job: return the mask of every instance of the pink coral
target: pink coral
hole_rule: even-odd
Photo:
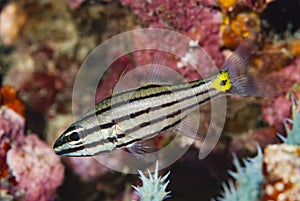
[[[279,96],[272,100],[272,105],[264,106],[263,105],[262,112],[262,113],[266,122],[268,122],[269,125],[274,126],[275,126],[278,131],[282,133],[284,132],[283,122],[284,118],[286,118],[288,117],[290,113],[291,103],[287,98],[283,96]]]
[[[282,88],[283,86],[285,90],[287,90],[295,83],[300,83],[300,58],[296,58],[291,64],[285,67],[281,70],[272,74],[273,78],[278,80],[281,86]]]
[[[224,61],[224,57],[220,50],[221,43],[219,33],[220,29],[220,25],[222,22],[220,11],[213,9],[213,5],[217,3],[214,1],[194,1],[186,0],[182,1],[164,0],[145,1],[125,0],[121,0],[122,4],[131,8],[134,14],[135,14],[151,27],[160,28],[164,28],[176,31],[188,36],[193,40],[199,41],[198,43],[207,51],[217,65],[221,65]]]
[[[286,96],[286,94],[291,88],[295,83],[300,83],[300,58],[297,58],[292,64],[287,66],[281,70],[277,72],[276,72],[271,75],[278,85],[279,89],[278,88],[279,93],[281,93],[279,96],[272,100],[272,102],[263,106],[262,111],[263,116],[265,121],[269,123],[270,125],[274,125],[280,133],[284,133],[283,124],[283,119],[288,117],[290,114],[291,103],[290,101]]]
[[[0,134],[1,142],[0,165],[1,171],[0,184],[1,192],[8,192],[16,199],[24,198],[25,201],[45,201],[54,198],[54,193],[57,187],[63,183],[64,167],[61,163],[59,157],[55,154],[50,146],[39,140],[37,136],[31,134],[31,135],[25,137],[24,132],[24,125],[25,121],[24,118],[9,108],[1,107],[0,110]]]
[[[13,141],[22,142],[24,138],[24,133],[23,133],[25,121],[25,119],[21,116],[15,112],[11,109],[5,107],[1,107],[0,110],[0,134],[1,144],[4,140]]]
[[[23,134],[24,124],[24,118],[19,115],[12,110],[8,108],[4,107],[1,107],[0,110],[0,164],[0,179],[3,179],[8,181],[8,184],[4,182],[1,180],[0,183],[0,188],[4,186],[5,189],[9,184],[15,185],[15,178],[11,175],[9,174],[9,170],[7,162],[7,158],[6,158],[8,150],[11,148],[10,145],[14,140],[17,143],[23,142],[24,138],[24,132]]]
[[[7,161],[10,168],[18,183],[18,188],[25,191],[25,201],[46,201],[52,198],[57,187],[62,184],[63,180],[64,172],[64,166],[60,162],[60,158],[56,155],[54,153],[51,147],[50,147],[40,140],[34,135],[30,135],[25,138],[24,144],[20,147],[18,144],[14,144],[11,149],[8,153],[7,157]]]

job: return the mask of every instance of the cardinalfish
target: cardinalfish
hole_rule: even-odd
[[[54,145],[54,149],[57,154],[67,156],[91,156],[112,151],[118,149],[122,149],[126,148],[134,154],[139,154],[146,150],[144,147],[143,142],[155,137],[161,133],[174,128],[192,113],[198,110],[199,106],[208,102],[212,99],[227,94],[233,94],[243,96],[264,96],[265,92],[260,82],[256,82],[253,75],[250,74],[248,70],[250,61],[254,54],[254,44],[252,40],[246,39],[226,61],[220,70],[215,74],[206,78],[175,85],[168,85],[149,83],[139,87],[122,91],[113,96],[107,98],[97,104],[90,110],[70,126],[57,140]],[[189,134],[182,132],[183,135],[191,136]]]

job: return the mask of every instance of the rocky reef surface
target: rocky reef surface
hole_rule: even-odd
[[[0,200],[25,200],[29,201],[46,200],[130,200],[135,199],[131,185],[139,186],[137,176],[117,173],[102,165],[93,158],[68,158],[55,155],[52,148],[54,141],[74,119],[73,109],[84,112],[71,97],[76,76],[84,60],[94,48],[103,42],[118,34],[138,28],[162,28],[178,32],[190,38],[189,47],[174,43],[174,47],[184,50],[200,44],[219,69],[227,58],[248,35],[254,35],[257,43],[256,54],[251,64],[251,72],[263,78],[274,86],[275,96],[259,98],[231,96],[227,98],[227,118],[221,139],[210,155],[202,161],[198,160],[197,153],[202,143],[196,141],[186,154],[168,169],[171,170],[169,187],[172,191],[170,200],[208,200],[219,195],[223,183],[228,177],[226,170],[232,166],[231,159],[232,153],[236,153],[237,158],[253,156],[257,150],[257,143],[262,148],[266,147],[263,161],[265,182],[262,188],[262,200],[298,200],[290,195],[299,192],[299,184],[291,185],[290,180],[286,180],[283,174],[276,174],[283,167],[292,167],[285,173],[293,175],[298,166],[297,151],[299,145],[276,145],[281,141],[276,134],[287,135],[284,121],[292,115],[291,94],[298,98],[300,94],[300,45],[299,2],[290,0],[268,0],[264,1],[228,0],[150,0],[146,1],[124,0],[115,1],[107,0],[69,0],[17,1],[5,0],[0,2],[0,74],[1,78],[0,117]],[[95,103],[110,95],[120,76],[133,68],[152,63],[156,50],[145,50],[131,53],[116,60],[105,74],[94,97]],[[192,70],[188,64],[189,54],[184,58],[165,53],[160,54],[168,60],[167,65],[178,72],[187,80],[196,80],[200,76]],[[210,109],[209,105],[202,108],[203,131],[208,128],[210,119]],[[156,139],[157,148],[163,148],[170,140],[167,134]],[[146,39],[140,38],[132,43],[132,47],[140,45]],[[208,75],[211,71],[210,66],[202,65],[203,72]],[[151,41],[158,44],[162,41]],[[85,100],[92,97],[81,97]],[[183,137],[182,144],[186,143]]]

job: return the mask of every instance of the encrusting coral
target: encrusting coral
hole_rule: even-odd
[[[264,152],[263,169],[265,180],[263,188],[263,196],[262,201],[272,200],[279,201],[292,201],[300,200],[300,177],[299,173],[300,165],[300,159],[299,155],[300,151],[300,147],[298,146],[287,144],[282,144],[278,145],[270,145],[266,147]],[[297,135],[299,136],[299,132]]]
[[[264,155],[258,147],[258,155],[253,158],[243,160],[245,167],[242,167],[238,161],[237,157],[234,157],[234,164],[236,172],[229,171],[229,173],[236,181],[236,185],[231,181],[227,184],[223,185],[224,190],[220,197],[216,200],[223,201],[228,201],[226,200],[234,201],[243,200],[248,201],[271,200],[280,201],[299,200],[300,186],[300,177],[298,176],[300,164],[300,159],[299,155],[300,149],[299,147],[300,143],[300,101],[295,101],[294,95],[292,98],[292,112],[293,120],[289,119],[285,119],[285,126],[287,133],[287,137],[279,136],[283,141],[283,144],[268,145],[264,150]],[[292,125],[292,129],[289,128],[290,124]]]
[[[229,50],[234,50],[244,37],[251,32],[258,33],[258,57],[254,61],[252,70],[264,77],[260,72],[265,71],[273,76],[282,91],[279,96],[271,99],[238,98],[233,100],[246,106],[250,117],[237,124],[238,119],[225,121],[232,123],[231,127],[224,131],[223,140],[217,145],[227,157],[235,150],[239,156],[248,151],[253,153],[257,142],[263,147],[278,140],[275,133],[285,133],[283,121],[290,125],[291,120],[284,120],[290,115],[291,101],[287,98],[291,89],[299,91],[300,49],[299,31],[295,33],[296,39],[272,40],[270,36],[263,33],[263,27],[265,23],[261,17],[263,10],[271,4],[281,1],[223,0],[152,0],[145,1],[125,0],[113,1],[109,0],[99,1],[89,0],[45,1],[12,1],[6,0],[0,2],[0,74],[5,74],[2,81],[7,85],[14,85],[17,89],[8,86],[2,87],[0,101],[3,106],[0,115],[1,145],[0,160],[1,194],[7,198],[20,197],[31,199],[45,199],[55,192],[56,187],[62,182],[63,168],[58,158],[49,153],[49,165],[41,149],[50,150],[50,146],[43,143],[34,135],[24,136],[24,105],[17,97],[18,90],[31,116],[26,119],[28,129],[37,130],[32,127],[40,123],[40,119],[44,120],[42,128],[34,133],[40,133],[50,145],[72,120],[71,109],[72,86],[82,61],[94,47],[112,36],[135,27],[162,28],[178,32],[191,38],[191,46],[199,45],[205,49],[219,68],[223,64]],[[104,190],[101,177],[111,171],[93,159],[81,158],[63,158],[70,169],[78,175],[82,183],[92,183],[97,179],[98,196],[112,189]],[[138,66],[152,63],[154,53],[150,51],[133,52],[133,57],[120,59],[113,64],[106,81],[99,87],[94,100],[100,100],[110,95],[112,89],[127,64],[131,62]],[[287,143],[297,135],[287,135],[285,145],[266,148],[264,159],[265,167],[290,167],[278,165],[281,160],[269,160],[275,154],[281,157],[288,157],[296,163],[296,156],[293,151],[288,154],[287,150],[296,150]],[[187,62],[182,62],[189,56],[182,58],[165,54],[170,61],[169,66],[179,72],[188,80],[199,78],[188,67]],[[270,195],[270,189],[281,189],[282,185],[273,185],[272,175],[281,176],[272,173],[277,168],[271,168],[271,172],[265,172],[265,184],[257,188],[262,189],[260,194],[267,199],[275,198],[282,190]],[[241,170],[248,172],[244,168],[252,165],[257,159],[246,159],[239,163],[235,157],[234,162]],[[14,158],[20,158],[27,168],[32,163],[32,174],[26,173],[27,169],[22,169],[15,164]],[[226,190],[246,189],[238,182],[229,184]],[[28,185],[30,182],[36,186],[46,181],[53,184],[45,185],[46,191]],[[233,113],[228,106],[228,113],[243,114],[242,110],[235,106]],[[222,170],[213,170],[213,165],[205,165],[212,172],[221,174]],[[159,149],[168,139],[161,137],[158,141]],[[47,178],[48,174],[56,174],[57,180]],[[208,72],[211,66],[203,65],[201,69]],[[253,119],[253,126],[248,127],[249,118]],[[244,130],[233,135],[231,135],[242,126]],[[214,167],[226,169],[226,165],[215,165]],[[43,174],[47,175],[42,180],[36,173]],[[218,163],[225,164],[224,156]],[[281,7],[287,15],[292,13]],[[216,154],[212,153],[212,160],[216,159]],[[253,105],[249,105],[248,100],[252,100]],[[57,163],[58,169],[53,168],[55,163]],[[294,123],[292,132],[296,133]],[[253,112],[257,107],[260,112]],[[173,43],[179,47],[181,43]],[[291,163],[292,168],[298,166]],[[189,186],[186,190],[194,190]],[[162,43],[158,40],[152,43]],[[59,195],[64,198],[64,192]],[[277,12],[276,17],[282,15]],[[194,47],[180,47],[185,49]],[[200,176],[204,173],[196,172]],[[273,16],[272,21],[277,22]],[[35,118],[35,113],[40,118]],[[66,183],[66,188],[71,187]],[[187,171],[187,175],[193,174]],[[256,182],[250,181],[251,185]]]
[[[18,98],[17,91],[15,87],[9,86],[3,86],[1,87],[0,98],[0,105],[4,105],[9,108],[10,108],[20,115],[23,116],[24,116],[24,111],[25,107],[21,100],[19,99]]]
[[[13,88],[2,87],[2,97],[5,97],[0,108],[0,149],[0,200],[11,200],[34,201],[46,201],[54,199],[56,189],[62,184],[64,176],[64,167],[60,161],[60,158],[55,154],[50,146],[46,144],[33,134],[25,136],[25,119],[13,110],[9,108],[15,109],[16,111],[20,112],[20,108],[15,106],[20,106],[21,102],[14,92]],[[9,99],[5,92],[9,89]],[[22,104],[21,111],[23,112],[24,107]]]

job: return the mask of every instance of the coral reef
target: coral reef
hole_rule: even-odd
[[[222,22],[221,17],[221,13],[217,10],[213,9],[213,6],[217,3],[214,1],[208,1],[198,2],[186,0],[179,3],[170,0],[154,1],[146,1],[140,2],[128,0],[121,0],[122,4],[129,7],[133,13],[140,17],[147,26],[147,27],[164,28],[177,31],[189,37],[197,44],[198,44],[206,50],[218,67],[223,63],[224,57],[220,50],[221,42],[219,36],[219,27]],[[140,56],[135,58],[138,65],[142,62]],[[177,64],[169,67],[177,68]],[[146,53],[146,61],[151,63],[151,60],[147,60]],[[186,9],[181,9],[183,4]],[[187,48],[186,46],[181,48]]]
[[[300,58],[296,58],[291,64],[280,70],[272,74],[273,79],[278,81],[277,82],[280,87],[278,90],[279,95],[268,103],[263,105],[262,110],[263,117],[266,122],[271,126],[275,126],[278,132],[283,133],[284,131],[283,120],[289,116],[291,109],[291,102],[286,96],[292,88],[294,91],[294,93],[299,94],[297,89],[299,85],[300,81],[299,73],[300,67]]]
[[[300,148],[297,146],[285,144],[279,145],[270,145],[265,148],[264,152],[263,169],[265,180],[263,191],[264,196],[263,196],[262,200],[277,200],[279,201],[300,200],[300,175],[299,177],[300,159],[299,154]],[[299,132],[297,135],[299,136]]]
[[[300,102],[296,103],[294,96],[292,96],[292,118],[294,120],[288,119],[290,118],[285,119],[284,123],[286,131],[287,131],[287,135],[288,136],[284,137],[281,135],[278,136],[283,140],[284,143],[289,144],[300,146],[300,134],[299,136],[300,130]],[[292,124],[292,130],[289,125],[289,124]]]
[[[0,134],[1,142],[3,142],[8,141],[9,143],[13,141],[22,142],[24,138],[24,133],[23,135],[24,129],[25,119],[21,116],[11,109],[10,109],[5,106],[1,106],[0,110],[1,118],[0,124],[1,130]]]
[[[241,41],[250,34],[258,33],[260,28],[260,24],[259,18],[257,13],[253,12],[248,12],[250,13],[244,12],[246,13],[239,13],[231,19],[229,19],[229,16],[225,15],[223,19],[223,23],[221,28],[223,41],[225,47],[233,49],[236,48]]]
[[[12,145],[11,149],[7,152],[7,163],[9,168],[17,183],[17,186],[14,187],[15,193],[15,197],[23,197],[23,201],[46,201],[54,199],[56,189],[62,184],[64,176],[64,168],[60,161],[59,157],[54,154],[51,147],[42,142],[36,135],[32,134],[27,136],[24,141],[21,145],[16,143]]]
[[[178,32],[191,38],[189,47],[181,47],[179,43],[174,42],[174,47],[183,50],[192,50],[197,44],[205,49],[218,67],[222,66],[226,58],[248,34],[257,35],[257,52],[251,71],[264,78],[268,76],[267,82],[274,83],[277,97],[269,97],[262,99],[232,97],[228,98],[228,117],[222,138],[208,160],[196,162],[194,152],[201,146],[202,142],[196,142],[179,163],[172,166],[172,181],[180,177],[179,182],[172,182],[173,198],[191,200],[195,192],[194,185],[185,186],[186,178],[192,178],[197,190],[206,189],[195,195],[206,194],[198,200],[206,200],[216,194],[218,190],[217,185],[224,175],[233,151],[239,158],[255,154],[257,143],[262,147],[278,142],[277,133],[281,133],[284,145],[273,145],[265,149],[263,166],[269,167],[263,171],[265,183],[258,187],[254,187],[262,177],[258,170],[258,157],[240,161],[234,157],[237,173],[229,174],[236,180],[223,187],[226,191],[224,199],[234,200],[243,191],[253,189],[250,200],[259,195],[266,199],[295,199],[291,195],[299,190],[298,186],[276,172],[280,169],[287,175],[295,170],[299,159],[296,154],[298,148],[292,145],[299,145],[298,113],[294,108],[292,120],[288,120],[292,107],[297,107],[288,98],[292,92],[298,97],[300,93],[300,76],[299,1],[227,0],[151,0],[145,1],[125,0],[113,1],[109,0],[21,1],[0,0],[0,75],[4,85],[1,89],[0,104],[3,105],[0,110],[0,200],[26,199],[31,200],[53,200],[58,186],[63,182],[63,165],[43,140],[50,144],[73,120],[71,109],[73,83],[82,62],[95,47],[106,39],[133,28],[148,27],[164,28]],[[117,174],[90,158],[62,158],[67,169],[67,180],[59,195],[63,201],[69,199],[65,189],[78,189],[78,193],[69,200],[113,200],[124,198],[138,200],[137,195],[133,197],[128,178]],[[151,63],[157,51],[145,50],[126,55],[114,62],[101,83],[94,98],[96,102],[109,96],[120,75],[138,66]],[[188,65],[189,54],[182,58],[162,52],[162,56],[168,60],[168,66],[180,73],[188,80],[194,80],[200,76]],[[203,129],[207,129],[210,120],[209,107],[203,107],[204,121]],[[240,178],[247,177],[246,173],[255,174],[246,168],[254,167],[252,171],[257,171],[253,180],[243,183]],[[161,148],[171,140],[164,135],[157,139],[157,148]],[[202,62],[201,69],[209,74],[212,67]],[[274,182],[274,178],[286,182],[278,184]],[[24,165],[19,167],[15,160],[22,161]],[[26,132],[40,134],[38,139],[35,134],[25,135]],[[190,171],[188,164],[197,167]],[[107,175],[113,175],[111,179],[104,180]],[[182,146],[188,141],[182,138]],[[137,41],[144,42],[140,35]],[[75,176],[77,183],[72,183]],[[138,45],[134,40],[132,46]],[[117,165],[119,161],[111,160]],[[152,43],[162,43],[160,40]],[[274,155],[280,157],[275,160]],[[135,187],[141,191],[142,187]]]
[[[270,125],[272,126],[274,125],[277,129],[278,131],[283,132],[284,130],[283,131],[284,128],[282,123],[284,119],[288,117],[290,113],[291,103],[286,97],[282,96],[278,96],[272,100],[272,105],[270,106],[263,106],[262,111],[262,113],[266,122]]]
[[[234,162],[235,172],[229,170],[229,173],[236,181],[237,190],[235,184],[231,181],[227,184],[223,184],[223,188],[224,190],[222,194],[221,193],[222,198],[217,198],[217,200],[222,201],[237,201],[241,200],[250,201],[258,201],[261,196],[261,191],[262,185],[264,181],[264,177],[262,173],[262,164],[263,156],[261,148],[258,147],[258,153],[256,157],[243,159],[244,167],[242,165],[239,161],[236,155],[234,155],[233,164]]]
[[[300,137],[300,128],[299,123],[300,117],[300,113],[299,109],[300,105],[299,99],[297,104],[294,97],[292,95],[292,116],[293,120],[289,119],[285,119],[285,126],[287,133],[286,137],[279,135],[279,136],[285,144],[279,145],[272,145],[268,146],[265,150],[264,165],[264,172],[266,179],[264,187],[264,196],[263,200],[299,200],[300,190],[300,185],[299,187],[300,179],[298,176],[298,171],[300,163],[299,153]],[[292,126],[291,130],[289,123]]]
[[[20,116],[12,110],[3,106],[0,108],[1,120],[1,180],[1,192],[6,192],[14,197],[12,198],[30,201],[44,200],[46,201],[55,197],[54,193],[58,186],[62,184],[64,176],[64,168],[60,161],[59,157],[54,154],[51,147],[40,140],[37,136],[33,134],[26,136],[24,134],[24,118]]]
[[[23,142],[24,138],[23,132],[24,126],[24,118],[14,112],[14,111],[3,106],[0,109],[0,138],[1,136],[0,146],[1,150],[0,155],[0,187],[1,194],[0,198],[2,199],[13,200],[12,192],[11,191],[11,187],[17,184],[15,177],[11,173],[9,167],[7,163],[7,154],[11,147],[12,141],[18,140],[18,142]]]
[[[158,162],[156,162],[156,166],[154,174],[152,175],[148,169],[148,172],[149,178],[146,177],[143,172],[139,171],[141,182],[142,180],[142,186],[140,187],[133,186],[133,187],[136,191],[136,192],[139,196],[141,201],[160,201],[164,200],[169,197],[170,197],[170,192],[167,192],[166,189],[168,185],[169,181],[166,181],[167,177],[168,177],[170,172],[163,176],[164,177],[159,177],[158,174]]]
[[[32,134],[25,136],[25,119],[16,112],[18,112],[24,115],[24,106],[19,99],[14,88],[3,86],[1,90],[1,96],[2,98],[0,110],[0,145],[1,149],[0,156],[0,177],[1,199],[14,200],[35,201],[42,200],[46,201],[54,199],[56,189],[62,184],[64,176],[64,167],[61,163],[59,157],[54,154],[52,148],[39,139],[36,135]]]
[[[0,96],[0,105],[4,105],[9,108],[13,110],[22,116],[24,116],[24,111],[25,107],[24,105],[18,97],[16,88],[11,86],[2,86],[1,89]]]
[[[224,191],[221,195],[222,197],[216,200],[250,200],[254,201],[259,200],[299,200],[299,184],[300,179],[298,176],[300,162],[299,151],[299,138],[300,134],[299,130],[300,110],[299,112],[300,101],[296,102],[294,97],[292,97],[293,120],[287,120],[285,124],[287,132],[287,137],[279,136],[285,144],[268,145],[264,150],[264,155],[259,147],[258,149],[258,155],[254,158],[243,160],[245,166],[243,168],[234,154],[234,164],[236,172],[229,171],[229,173],[236,181],[236,186],[230,181],[228,185],[224,184],[223,187]],[[288,122],[292,124],[293,129],[289,128]]]

